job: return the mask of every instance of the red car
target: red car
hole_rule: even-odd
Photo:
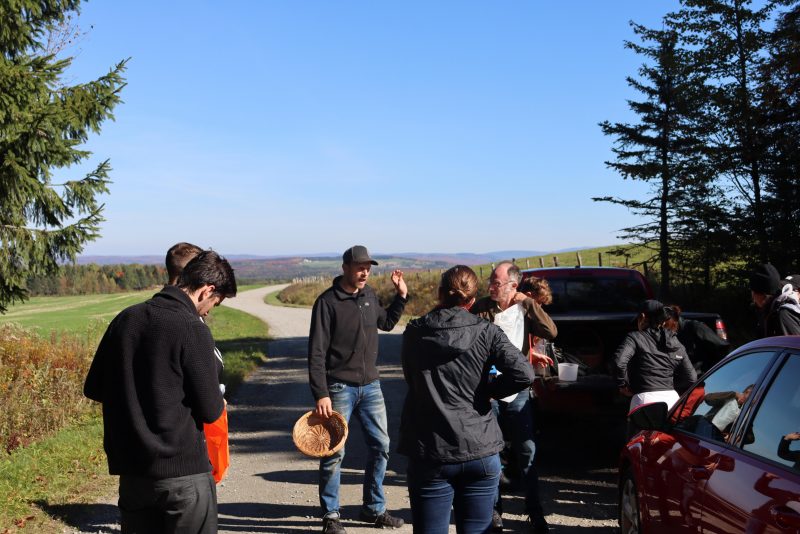
[[[664,403],[654,403],[642,407],[630,415],[630,423],[642,430],[629,441],[622,451],[619,475],[619,523],[623,534],[702,532],[729,533],[775,533],[800,532],[800,335],[762,339],[742,346],[702,376],[668,412]]]

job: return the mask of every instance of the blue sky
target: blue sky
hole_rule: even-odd
[[[121,59],[131,57],[121,106],[88,145],[94,163],[109,157],[113,168],[101,238],[85,247],[84,254],[161,254],[176,241],[190,241],[226,254],[284,254],[340,251],[357,242],[376,252],[479,252],[510,249],[548,250],[615,243],[618,228],[637,222],[624,208],[590,201],[592,196],[642,197],[644,185],[625,181],[605,167],[613,140],[602,135],[597,122],[631,120],[625,98],[635,97],[625,82],[642,60],[622,46],[632,36],[628,20],[655,26],[678,2],[629,0],[543,2],[534,0],[402,2],[276,0],[243,2],[98,0],[84,4],[79,24],[90,31],[72,52],[77,55],[69,75],[74,82],[96,78]]]

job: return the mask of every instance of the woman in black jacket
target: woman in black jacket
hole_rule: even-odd
[[[490,399],[505,397],[529,387],[534,377],[532,368],[519,350],[512,345],[500,328],[468,311],[475,300],[478,284],[477,276],[468,266],[459,265],[443,273],[438,291],[439,306],[428,314],[409,323],[403,337],[402,363],[408,390],[402,414],[398,452],[409,456],[408,485],[415,533],[436,534],[448,532],[451,506],[455,512],[455,521],[458,534],[489,533],[500,472],[499,454],[504,444],[501,432],[491,409]],[[501,373],[490,380],[489,370],[493,364]]]
[[[647,300],[642,303],[640,313],[637,319],[639,330],[628,334],[616,351],[615,358],[618,385],[622,393],[631,396],[630,412],[641,405],[656,402],[666,402],[668,409],[678,400],[679,396],[675,389],[676,376],[679,381],[690,384],[696,381],[697,376],[685,349],[678,339],[675,332],[665,326],[668,320],[675,317],[675,311],[656,300]]]

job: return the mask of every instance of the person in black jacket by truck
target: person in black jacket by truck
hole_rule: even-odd
[[[491,408],[490,399],[505,397],[528,388],[534,379],[534,372],[528,361],[498,326],[467,311],[474,304],[478,284],[477,275],[468,267],[459,265],[443,273],[438,291],[439,306],[424,316],[409,323],[403,336],[402,365],[408,388],[401,419],[399,452],[410,457],[407,478],[415,533],[444,534],[448,533],[451,506],[454,510],[457,532],[465,534],[489,532],[501,468],[499,454],[505,445],[502,434]],[[500,372],[495,379],[490,380],[489,370],[493,364]]]
[[[316,405],[315,412],[323,417],[329,417],[334,409],[349,422],[352,414],[361,422],[368,450],[367,464],[365,468],[363,500],[359,518],[382,528],[398,528],[404,524],[402,519],[391,516],[387,510],[382,484],[388,460],[389,442],[386,411],[376,364],[378,353],[378,329],[390,332],[400,318],[407,299],[407,288],[402,271],[396,270],[390,275],[397,294],[387,309],[382,308],[375,293],[367,284],[371,267],[376,264],[364,246],[353,246],[343,254],[343,275],[334,279],[332,286],[320,295],[313,306],[309,337],[309,381]],[[339,502],[340,468],[345,453],[343,447],[335,454],[320,460],[319,496],[323,512],[323,534],[343,534],[345,530],[340,521]]]
[[[674,331],[665,327],[665,323],[674,316],[674,311],[657,300],[648,300],[643,302],[637,319],[639,330],[628,334],[616,351],[615,358],[617,383],[622,393],[631,396],[630,411],[643,404],[654,402],[665,402],[669,408],[680,398],[675,390],[676,374],[678,381],[684,380],[692,384],[697,378],[695,370],[683,346],[679,341]]]

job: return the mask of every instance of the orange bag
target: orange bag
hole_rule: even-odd
[[[209,457],[213,469],[212,474],[218,484],[224,477],[230,464],[230,457],[228,435],[227,405],[221,415],[216,421],[210,424],[204,424],[204,431],[206,439]]]

